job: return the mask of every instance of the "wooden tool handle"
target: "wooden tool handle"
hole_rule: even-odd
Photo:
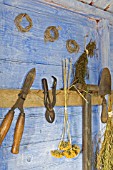
[[[6,115],[3,121],[2,122],[1,126],[0,127],[0,145],[1,145],[10,127],[14,116],[14,111],[13,110],[9,110],[9,111]]]
[[[103,123],[107,123],[108,115],[107,103],[105,97],[103,97],[102,106],[101,119],[102,124]]]
[[[25,118],[25,113],[20,113],[20,114],[17,121],[15,129],[14,136],[13,144],[11,152],[14,154],[18,154],[19,152],[19,148],[22,136],[24,128]]]

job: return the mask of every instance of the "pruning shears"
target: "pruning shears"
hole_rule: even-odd
[[[14,134],[14,138],[11,152],[14,154],[18,154],[19,152],[19,148],[22,136],[24,129],[25,119],[25,115],[23,107],[24,102],[28,93],[29,93],[30,88],[32,85],[35,78],[36,72],[35,68],[34,68],[30,70],[27,75],[22,88],[18,96],[18,98],[16,102],[8,112],[3,120],[1,125],[0,126],[0,145],[1,145],[10,128],[12,122],[14,117],[14,112],[15,114],[14,110],[18,108],[20,111],[20,112],[19,116],[17,120]]]

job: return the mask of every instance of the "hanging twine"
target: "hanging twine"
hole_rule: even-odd
[[[108,118],[105,131],[104,135],[104,139],[102,143],[100,151],[98,151],[97,155],[97,159],[96,161],[97,165],[97,169],[100,170],[113,170],[113,113],[112,108],[111,95],[109,95],[108,108]]]
[[[44,37],[44,41],[47,42],[48,41],[53,42],[59,38],[59,34],[58,29],[54,26],[50,26],[45,30]],[[54,36],[50,34],[52,33],[50,32],[53,32]]]
[[[80,48],[76,41],[74,40],[72,40],[70,39],[66,41],[66,47],[68,51],[68,52],[73,53],[78,53]]]
[[[104,139],[102,143],[101,149],[100,150],[98,154],[97,152],[97,169],[100,170],[113,170],[113,128],[112,124],[113,116],[111,117],[110,115],[107,122],[106,129],[104,135]]]
[[[20,32],[27,32],[31,29],[33,25],[32,21],[33,20],[29,17],[30,16],[25,13],[22,13],[20,14],[16,17],[14,21],[17,28]],[[24,28],[25,27],[22,27],[20,23],[22,22],[22,20],[25,16],[26,19],[29,23],[29,25]]]
[[[51,151],[52,156],[57,157],[55,158],[60,158],[64,156],[67,158],[73,158],[77,156],[80,152],[80,147],[75,144],[73,146],[72,144],[70,130],[70,126],[68,120],[68,113],[67,106],[68,94],[69,86],[70,86],[69,82],[66,81],[70,81],[70,77],[67,76],[70,76],[71,72],[71,69],[68,73],[68,61],[69,63],[68,59],[64,59],[66,60],[63,60],[63,69],[64,85],[64,96],[65,102],[64,106],[65,104],[64,111],[64,126],[62,134],[61,140],[58,146],[58,149],[53,151]],[[65,135],[67,131],[67,133],[68,141],[65,141]],[[72,65],[72,61],[70,59],[70,69],[72,68],[71,63]]]
[[[72,72],[71,67],[72,69],[72,63],[71,59],[69,62],[68,59],[67,59],[63,61],[63,65],[64,77],[64,96],[65,100],[64,115],[64,127],[65,131],[64,129],[63,134],[61,141],[59,145],[59,149],[62,150],[63,150],[63,155],[67,158],[72,158],[76,157],[79,153],[80,151],[80,147],[76,145],[77,144],[72,145],[72,141],[70,131],[70,125],[68,119],[68,112],[67,108],[68,92],[70,84],[69,81],[70,83],[71,70]],[[67,128],[68,141],[64,141],[64,136],[65,136],[64,132],[66,131]],[[70,70],[68,70],[68,69],[68,61],[70,65],[69,64]]]

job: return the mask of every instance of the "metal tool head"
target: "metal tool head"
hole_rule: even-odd
[[[29,90],[31,87],[34,81],[36,74],[36,69],[34,68],[32,68],[28,73],[26,76],[26,78],[25,78],[21,92],[26,93],[24,94],[28,94]]]
[[[48,89],[48,84],[46,79],[44,77],[42,80],[42,84],[44,91],[44,104],[46,108],[46,111],[45,116],[46,120],[50,123],[54,123],[53,122],[55,118],[55,113],[53,109],[54,105],[55,107],[56,101],[56,91],[57,79],[53,76],[52,75],[53,80],[52,91],[52,99],[50,99],[50,97]]]
[[[51,110],[46,110],[45,115],[46,120],[50,123],[53,123],[55,118],[55,114],[54,110],[49,111]]]
[[[110,72],[108,68],[104,68],[102,71],[101,77],[99,85],[99,95],[104,96],[107,94],[111,94],[111,76]]]
[[[23,86],[21,90],[21,91],[18,96],[19,96],[16,102],[12,108],[11,109],[13,110],[17,108],[22,112],[24,112],[23,109],[23,104],[25,100],[27,95],[29,92],[30,88],[32,85],[35,78],[36,72],[35,68],[34,68],[30,70],[27,75],[24,81]]]

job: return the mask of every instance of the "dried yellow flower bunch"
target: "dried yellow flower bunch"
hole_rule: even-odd
[[[51,155],[56,158],[61,158],[65,155],[62,154],[64,153],[59,150],[53,150],[52,152],[51,150]]]
[[[66,81],[67,75],[66,77],[67,73],[68,63],[70,61],[66,60],[64,61],[63,62],[64,78],[64,91],[65,101],[64,116],[64,126],[62,134],[61,140],[58,146],[58,149],[53,151],[51,151],[51,155],[55,157],[56,158],[62,158],[64,156],[67,158],[73,158],[77,156],[80,152],[80,147],[76,145],[72,145],[71,139],[70,128],[69,122],[68,119],[67,102],[67,86],[66,86],[68,83],[68,88],[69,86],[69,82],[67,83]],[[68,140],[67,141],[63,140],[65,139],[65,135],[66,131],[67,133]],[[71,67],[71,60],[70,62],[70,69]],[[69,73],[68,75],[70,75]],[[67,79],[69,80],[69,78]]]
[[[80,152],[80,147],[75,144],[73,145],[70,144],[70,142],[61,141],[59,145],[59,149],[61,150],[55,150],[51,151],[51,155],[56,158],[62,158],[64,156],[67,158],[73,158],[77,156],[78,156],[78,155]]]
[[[59,149],[64,151],[67,150],[71,149],[71,147],[72,147],[70,142],[68,141],[61,141],[59,144]]]
[[[75,144],[71,146],[73,147],[72,148],[65,151],[63,153],[66,158],[73,158],[77,156],[80,152],[80,147]]]

